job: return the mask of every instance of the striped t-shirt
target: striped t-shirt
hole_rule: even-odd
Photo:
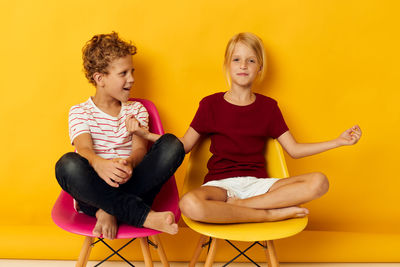
[[[128,134],[125,124],[127,117],[134,115],[136,119],[140,122],[141,126],[148,128],[148,113],[145,107],[139,102],[131,102],[121,103],[121,110],[118,116],[114,117],[100,110],[94,103],[90,97],[86,102],[74,106],[70,109],[69,116],[69,134],[72,145],[75,138],[81,134],[86,133],[90,133],[93,143],[93,148],[96,154],[106,159],[117,158],[124,158],[129,157],[132,149],[132,136]]]

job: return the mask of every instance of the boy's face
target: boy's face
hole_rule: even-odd
[[[126,102],[129,98],[130,94],[130,90],[133,85],[134,81],[133,73],[134,71],[131,54],[127,56],[115,59],[110,64],[107,69],[108,73],[103,76],[103,93],[109,96],[122,102]]]

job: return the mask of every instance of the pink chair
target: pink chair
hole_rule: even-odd
[[[103,238],[99,238],[95,243],[92,231],[96,222],[96,218],[77,212],[74,208],[73,199],[69,194],[62,190],[52,210],[52,218],[56,225],[69,232],[85,236],[86,237],[77,262],[75,267],[85,267],[89,258],[90,252],[93,245],[99,242],[103,243],[114,252],[111,255],[96,265],[96,267],[114,255],[117,255],[131,266],[134,266],[122,256],[118,252],[138,237],[140,241],[141,247],[146,267],[153,266],[149,248],[149,244],[156,248],[163,266],[168,267],[169,264],[158,235],[160,232],[152,229],[144,228],[138,228],[125,224],[120,224],[116,239],[132,239],[118,250],[115,250],[105,242]],[[175,177],[173,176],[165,183],[155,200],[152,209],[156,211],[163,211],[168,210],[174,213],[175,217],[175,221],[179,221],[180,217],[180,211],[178,206],[179,198]],[[141,102],[146,108],[149,114],[149,123],[150,131],[159,134],[163,134],[164,132],[158,112],[155,106],[151,101],[143,99],[129,99]],[[152,235],[153,243],[148,239]]]

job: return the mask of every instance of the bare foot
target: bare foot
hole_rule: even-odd
[[[92,232],[96,237],[101,237],[109,239],[114,239],[117,233],[118,227],[117,222],[115,217],[107,213],[103,210],[99,209],[96,213],[97,222]]]
[[[153,229],[171,234],[176,234],[178,231],[178,226],[175,222],[175,218],[173,213],[169,211],[161,212],[156,212],[151,210],[148,215],[143,225],[145,227]]]
[[[274,209],[271,209],[265,210],[267,213],[267,220],[265,221],[276,221],[288,219],[293,218],[299,218],[304,217],[309,214],[309,210],[308,209],[295,206],[291,207],[281,208]]]

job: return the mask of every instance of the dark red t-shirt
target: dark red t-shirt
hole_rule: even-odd
[[[256,100],[252,104],[245,106],[238,106],[227,102],[224,98],[224,93],[220,92],[206,97],[201,100],[196,114],[190,126],[200,134],[210,134],[211,142],[210,150],[213,155],[209,160],[207,166],[209,171],[204,180],[204,182],[232,177],[243,176],[252,176],[260,178],[268,177],[265,166],[264,151],[267,138],[277,138],[282,134],[288,130],[287,126],[276,101],[271,98],[256,93]]]

